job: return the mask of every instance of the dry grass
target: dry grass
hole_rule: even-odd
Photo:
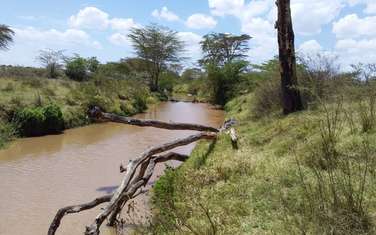
[[[176,170],[172,170],[158,182],[154,189],[154,203],[157,215],[151,231],[157,234],[373,234],[376,210],[375,183],[376,136],[374,129],[363,132],[360,112],[354,112],[359,108],[358,104],[345,101],[340,105],[327,104],[326,109],[322,107],[284,117],[277,113],[261,119],[251,118],[253,94],[239,97],[227,104],[226,109],[228,117],[235,117],[239,122],[237,129],[240,137],[239,150],[232,150],[230,140],[224,135],[214,144],[202,143],[195,149],[188,162]],[[346,113],[352,109],[352,122]],[[328,164],[334,165],[329,171]],[[364,110],[372,111],[369,107]]]

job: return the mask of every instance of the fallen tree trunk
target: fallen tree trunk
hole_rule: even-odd
[[[77,213],[94,208],[99,205],[110,201],[114,194],[110,194],[100,197],[99,197],[90,202],[76,205],[69,206],[59,209],[52,222],[50,225],[48,232],[48,235],[54,235],[61,223],[61,221],[65,215]],[[158,156],[154,156],[151,158],[152,164],[154,164],[168,161],[170,160],[185,161],[189,156],[173,152],[168,153],[163,155]],[[132,199],[137,196],[141,194],[146,191],[140,190],[140,192],[133,195],[130,199]],[[148,172],[149,175],[145,174],[146,183],[151,178],[150,172]],[[151,163],[147,164],[145,170],[144,174],[148,168]],[[139,176],[139,180],[143,178]]]
[[[193,135],[186,138],[180,139],[155,147],[150,148],[140,155],[140,157],[134,160],[130,161],[126,169],[126,173],[120,185],[114,194],[110,202],[104,209],[95,219],[93,223],[87,228],[85,234],[88,235],[95,235],[99,234],[99,228],[112,211],[116,211],[116,208],[121,207],[122,202],[123,202],[129,197],[129,193],[133,193],[134,185],[139,183],[139,180],[134,184],[130,184],[133,177],[136,173],[137,169],[142,163],[146,161],[150,161],[153,155],[168,151],[177,147],[187,145],[201,139],[213,139],[217,137],[217,135],[213,133],[207,133],[206,132]],[[139,187],[143,185],[141,184]]]
[[[192,130],[196,131],[215,132],[219,132],[220,130],[216,128],[208,126],[196,124],[186,123],[182,123],[166,122],[155,120],[144,120],[127,117],[109,113],[102,112],[98,107],[93,107],[88,113],[90,117],[96,119],[96,120],[116,122],[119,123],[144,127],[152,127],[171,130]]]
[[[85,235],[98,235],[100,227],[108,217],[110,226],[115,225],[119,214],[126,203],[138,195],[142,192],[142,187],[145,187],[152,175],[156,164],[161,162],[165,162],[171,160],[185,161],[189,156],[176,153],[169,153],[162,155],[157,155],[181,146],[187,145],[202,139],[210,140],[217,139],[218,133],[228,129],[236,123],[233,119],[226,121],[222,127],[218,129],[217,128],[194,124],[184,123],[170,123],[153,120],[140,120],[102,112],[97,107],[89,111],[89,115],[93,118],[101,120],[109,121],[139,126],[149,126],[159,128],[174,130],[190,130],[203,131],[196,134],[169,142],[155,147],[150,148],[142,153],[139,157],[129,162],[125,169],[121,164],[120,171],[125,174],[121,183],[113,194],[98,198],[88,203],[65,207],[59,210],[56,215],[49,228],[48,235],[54,235],[60,224],[63,217],[68,214],[76,213],[93,208],[100,204],[109,202],[96,217],[93,223],[86,228]],[[230,130],[230,134],[232,141],[237,140],[234,130]]]

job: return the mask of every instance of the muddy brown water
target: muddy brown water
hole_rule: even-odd
[[[90,201],[96,197],[109,193],[120,183],[122,175],[118,172],[120,163],[126,164],[129,160],[135,158],[148,147],[163,143],[179,137],[184,137],[195,132],[189,131],[172,131],[146,127],[138,127],[112,123],[103,123],[65,131],[65,134],[15,140],[6,150],[0,150],[0,235],[42,235],[47,233],[48,227],[53,217],[58,209],[65,206]],[[153,107],[146,113],[137,115],[138,118],[156,119],[166,121],[189,122],[209,125],[218,127],[223,121],[223,112],[212,108],[205,104],[179,103],[162,103]],[[66,235],[83,234],[86,225],[90,224],[100,209],[100,205],[99,208],[73,215],[69,215],[64,218],[57,234]],[[137,216],[144,217],[148,209],[147,196],[142,197],[136,203]],[[181,153],[189,153],[195,145],[193,144],[177,149]],[[160,166],[152,177],[152,182],[163,173],[164,167]],[[117,233],[103,226],[101,234],[113,235]]]

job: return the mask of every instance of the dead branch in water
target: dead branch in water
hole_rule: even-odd
[[[147,177],[151,174],[154,169],[155,161],[152,160],[152,156],[156,154],[162,153],[180,146],[184,146],[202,139],[214,139],[218,136],[213,133],[206,133],[206,132],[193,135],[186,138],[180,139],[155,147],[150,148],[143,153],[136,159],[129,162],[126,169],[126,173],[120,185],[114,194],[110,202],[104,209],[95,219],[95,220],[86,230],[85,235],[95,235],[99,234],[99,228],[107,217],[114,211],[118,211],[121,206],[127,201],[130,196],[134,194],[137,189],[147,183],[148,179]],[[147,169],[145,169],[145,174],[143,177],[141,174],[132,181],[137,170],[144,162],[149,162]]]
[[[121,164],[120,171],[125,174],[121,183],[113,194],[98,198],[88,203],[61,208],[57,213],[48,230],[48,235],[54,235],[60,224],[63,217],[68,214],[76,213],[93,208],[100,204],[109,202],[96,217],[93,223],[86,228],[85,235],[98,235],[100,227],[108,217],[109,223],[107,224],[111,226],[116,225],[117,217],[126,203],[143,192],[142,188],[146,186],[152,175],[156,164],[172,160],[185,161],[188,156],[172,152],[162,155],[157,155],[178,147],[187,145],[202,139],[210,140],[217,139],[218,133],[229,129],[236,121],[228,119],[220,129],[201,125],[185,123],[170,123],[153,120],[140,120],[101,112],[97,107],[90,111],[89,115],[97,119],[139,126],[149,126],[166,129],[175,130],[194,130],[202,132],[183,138],[179,139],[154,147],[150,148],[142,153],[139,157],[129,162],[125,169]],[[233,142],[238,140],[233,129],[229,133]]]
[[[69,206],[59,209],[52,222],[50,225],[48,232],[48,235],[54,235],[61,223],[61,221],[65,215],[72,214],[91,209],[99,205],[110,201],[114,194],[110,194],[97,198],[90,202],[77,205]],[[146,183],[150,179],[152,172],[150,172],[150,167],[154,168],[154,164],[159,163],[166,162],[171,160],[175,160],[184,162],[189,156],[173,152],[170,152],[164,155],[154,156],[151,157],[150,162],[147,162],[144,174],[149,167],[149,172],[142,177],[140,172],[138,177],[138,181],[145,179]],[[145,192],[147,192],[143,190],[138,190],[140,191],[135,192],[133,196],[128,199],[132,199]]]
[[[216,128],[208,126],[196,124],[186,123],[182,123],[166,122],[155,120],[144,120],[127,117],[109,113],[102,112],[97,106],[88,111],[89,116],[97,120],[114,122],[137,126],[146,127],[146,126],[164,129],[173,130],[192,130],[196,131],[215,132],[219,132],[220,130]]]

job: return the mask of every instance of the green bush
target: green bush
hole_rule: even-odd
[[[87,62],[84,58],[78,57],[76,57],[67,62],[66,66],[66,70],[65,72],[68,77],[73,80],[80,81],[86,80],[88,76],[87,71],[88,73],[88,66]]]
[[[43,108],[43,113],[45,118],[44,127],[45,131],[48,133],[56,133],[61,132],[64,128],[64,122],[63,115],[61,110],[58,106],[54,104],[50,104]]]
[[[97,95],[94,96],[89,98],[88,104],[86,106],[87,108],[95,106],[99,107],[102,110],[106,112],[110,112],[111,111],[112,103],[113,103],[111,99],[102,95],[97,94]]]
[[[238,95],[240,91],[237,89],[238,85],[241,80],[241,76],[248,64],[244,61],[237,61],[239,62],[234,62],[226,64],[222,67],[220,67],[213,65],[209,65],[207,68],[208,73],[207,77],[208,81],[208,90],[210,91],[211,101],[216,104],[223,105],[228,101]]]
[[[64,129],[64,122],[62,113],[59,107],[53,104],[51,104],[44,107],[29,108],[25,108],[19,111],[14,114],[13,121],[16,125],[19,133],[23,136],[41,136],[41,135],[57,133]]]
[[[133,106],[138,112],[142,112],[146,110],[147,109],[147,105],[146,98],[148,98],[143,95],[137,95],[133,98],[135,98],[133,102]]]
[[[38,107],[36,108],[25,108],[15,113],[14,120],[18,128],[17,128],[21,135],[24,136],[39,136],[44,134],[44,130],[43,126],[44,126],[45,119],[42,108]]]
[[[5,144],[16,136],[16,131],[15,127],[11,123],[5,122],[0,121],[0,148],[4,147]]]

